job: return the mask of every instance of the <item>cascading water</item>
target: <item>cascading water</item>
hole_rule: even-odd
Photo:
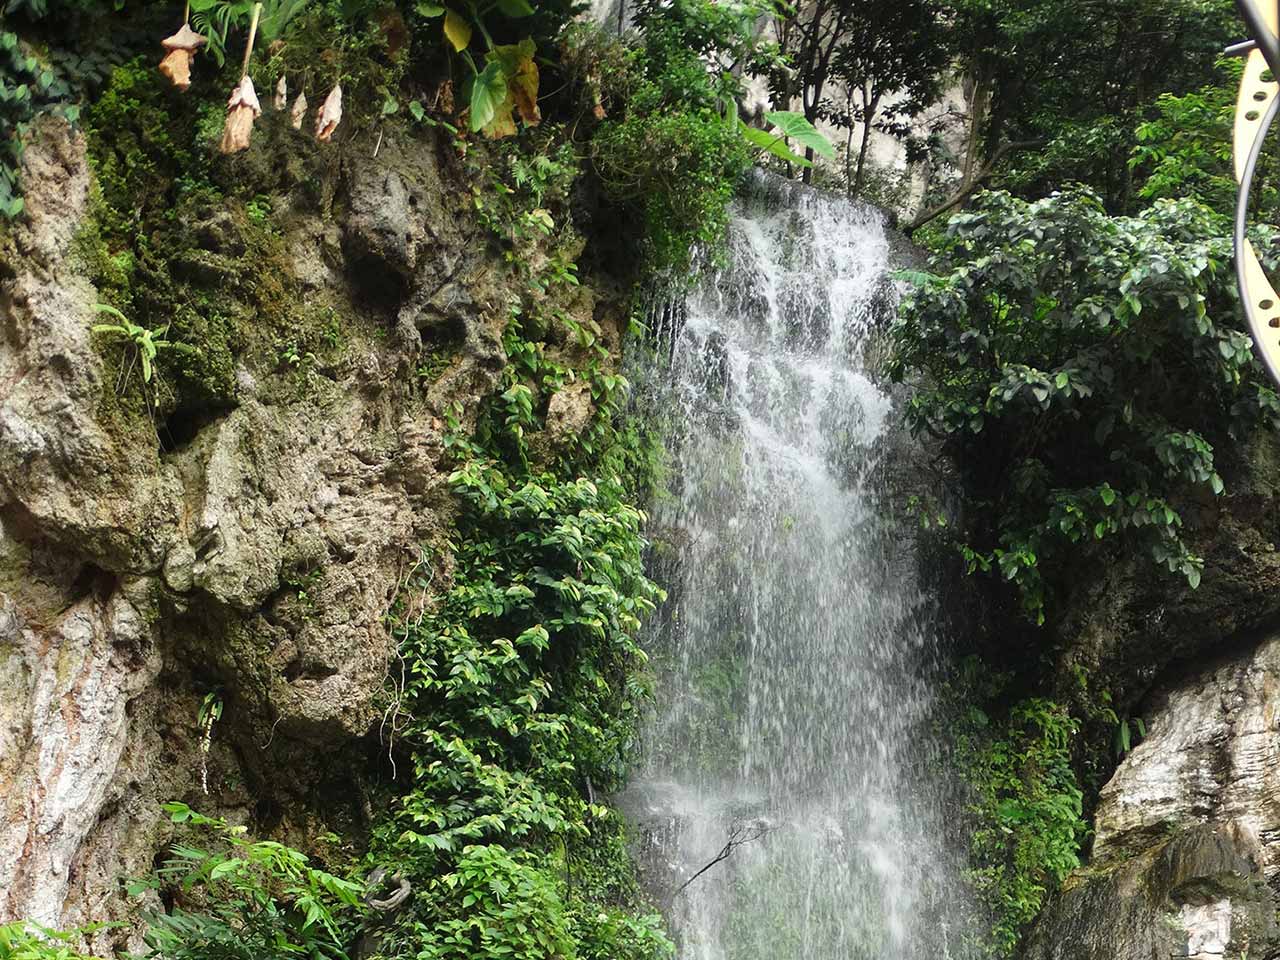
[[[888,395],[863,370],[877,315],[893,300],[888,275],[889,247],[879,213],[762,176],[732,220],[728,265],[705,278],[685,305],[669,358],[646,376],[659,404],[675,416],[675,493],[652,508],[653,526],[672,553],[671,602],[649,641],[660,675],[659,704],[648,732],[647,768],[624,799],[649,840],[645,858],[660,865],[662,889],[684,958],[703,960],[900,960],[959,956],[937,889],[946,889],[941,818],[917,770],[928,699],[920,668],[929,648],[909,549],[897,540],[885,513],[879,465],[895,415]]]

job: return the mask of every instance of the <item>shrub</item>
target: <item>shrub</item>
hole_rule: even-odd
[[[1137,217],[1109,217],[1096,197],[1082,188],[1029,203],[1002,193],[986,193],[970,212],[952,218],[934,259],[935,276],[916,275],[893,330],[893,379],[916,381],[908,415],[914,429],[934,435],[959,466],[970,518],[955,540],[970,572],[995,572],[1016,587],[1026,614],[1042,623],[1046,603],[1072,561],[1081,561],[1102,541],[1117,538],[1143,545],[1155,562],[1197,586],[1203,564],[1184,539],[1177,497],[1196,490],[1213,497],[1225,489],[1215,462],[1213,439],[1237,437],[1280,416],[1280,405],[1239,325],[1227,226],[1221,217],[1193,201],[1159,201]]]
[[[727,206],[752,155],[741,132],[736,100],[743,90],[738,75],[722,64],[735,64],[748,70],[763,69],[773,51],[756,40],[755,23],[770,8],[766,3],[717,4],[704,0],[676,0],[673,4],[647,0],[637,5],[636,18],[643,40],[632,52],[628,68],[612,81],[616,89],[612,98],[624,105],[622,114],[603,123],[591,142],[592,160],[614,201],[639,211],[645,225],[645,261],[649,270],[674,276],[688,271],[692,249],[712,250],[719,243],[727,223]]]
[[[164,805],[175,823],[186,823],[200,831],[209,843],[198,847],[179,842],[171,847],[170,856],[152,881],[132,885],[134,895],[165,882],[178,888],[178,902],[170,911],[147,913],[149,957],[158,960],[265,960],[303,955],[316,960],[346,960],[346,947],[362,911],[360,885],[313,867],[304,853],[274,841],[248,841],[243,827],[233,827],[218,819],[202,816],[180,802]]]

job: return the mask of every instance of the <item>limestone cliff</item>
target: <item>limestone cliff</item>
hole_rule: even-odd
[[[1280,648],[1274,636],[1277,570],[1273,440],[1263,437],[1234,457],[1232,494],[1221,504],[1203,504],[1192,512],[1194,537],[1207,562],[1200,590],[1179,589],[1120,564],[1081,581],[1081,592],[1063,626],[1058,668],[1064,676],[1081,666],[1109,684],[1117,695],[1117,708],[1142,719],[1145,736],[1125,755],[1100,791],[1087,864],[1071,876],[1037,922],[1022,954],[1031,960],[1126,960],[1159,956],[1215,958],[1280,956],[1276,892],[1280,877],[1280,809],[1276,794],[1280,765]]]
[[[386,677],[397,653],[383,617],[408,576],[448,534],[452,503],[445,487],[444,417],[457,409],[466,423],[507,362],[500,337],[511,310],[502,260],[482,232],[455,156],[444,140],[389,131],[377,143],[315,144],[290,129],[285,115],[267,113],[249,155],[224,161],[223,174],[272,205],[272,258],[254,262],[241,205],[183,208],[188,246],[168,252],[182,283],[233,319],[224,389],[216,402],[184,406],[140,383],[127,346],[95,332],[92,237],[97,192],[83,135],[60,122],[46,122],[25,155],[26,220],[14,225],[0,267],[0,902],[0,915],[67,927],[121,915],[120,881],[147,873],[168,838],[158,804],[172,798],[306,844],[327,830],[358,839],[372,817],[366,779],[376,778]],[[583,285],[562,309],[602,328],[601,343],[619,355],[618,310]],[[551,400],[547,433],[573,431],[591,409],[590,393],[572,387]],[[272,331],[261,308],[263,288],[276,289],[296,321]],[[128,410],[122,397],[153,390],[157,401]]]

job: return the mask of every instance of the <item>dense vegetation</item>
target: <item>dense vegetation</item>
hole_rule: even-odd
[[[970,784],[973,885],[992,913],[984,950],[1007,957],[1053,887],[1080,861],[1090,783],[1080,773],[1113,762],[1111,738],[1086,740],[1081,731],[1110,727],[1127,750],[1131,721],[1116,715],[1101,679],[1064,692],[1038,673],[1058,615],[1088,566],[1135,555],[1194,589],[1204,566],[1184,519],[1188,505],[1227,494],[1220,452],[1280,418],[1280,403],[1254,360],[1234,295],[1227,214],[1235,193],[1226,146],[1237,65],[1216,59],[1236,28],[1228,0],[1126,0],[1078,5],[1038,0],[819,0],[793,5],[641,0],[627,40],[574,20],[569,0],[447,4],[276,0],[267,4],[249,74],[264,95],[282,75],[310,90],[343,84],[348,126],[395,124],[467,156],[476,212],[508,263],[512,290],[503,389],[487,400],[474,433],[450,426],[458,523],[448,558],[426,557],[391,615],[405,669],[390,691],[397,779],[367,853],[321,864],[175,804],[169,814],[195,834],[176,845],[154,884],[189,894],[190,903],[150,917],[149,944],[157,958],[347,956],[359,941],[388,957],[654,958],[673,949],[632,874],[619,815],[594,799],[623,782],[649,680],[636,632],[661,595],[644,573],[641,511],[659,457],[647,428],[627,415],[626,386],[593,331],[554,306],[577,282],[574,189],[597,188],[615,221],[635,225],[623,239],[632,282],[679,278],[721,238],[735,186],[753,160],[872,199],[905,198],[916,170],[923,192],[903,214],[933,261],[909,276],[889,372],[916,385],[908,416],[954,463],[957,511],[922,503],[921,519],[980,581],[1005,641],[957,671],[957,762]],[[94,221],[80,238],[109,316],[99,317],[104,352],[147,357],[147,367],[121,391],[116,414],[136,427],[227,405],[237,353],[264,348],[294,368],[317,362],[342,339],[334,317],[310,315],[270,266],[281,251],[259,183],[230,181],[213,160],[226,92],[238,74],[253,4],[239,0],[195,0],[193,23],[212,39],[179,106],[150,63],[177,15],[171,4],[9,0],[0,40],[0,216],[20,217],[22,140],[42,112],[84,119],[96,176]],[[255,267],[212,298],[173,268],[193,247],[186,215],[211,202],[235,208]],[[576,379],[589,383],[596,410],[588,430],[553,450],[538,442],[550,395]],[[387,925],[370,911],[356,878],[390,860],[413,886],[413,901]],[[72,943],[20,923],[0,928],[0,960],[73,957]],[[909,175],[874,168],[870,129],[905,141]],[[970,105],[959,139],[946,136],[941,97],[963,77]],[[766,82],[780,111],[748,118],[743,95],[750,77]],[[1260,172],[1259,216],[1274,222],[1279,199],[1273,157]],[[445,568],[452,573],[432,608],[410,603]],[[837,157],[811,123],[844,135]],[[1265,226],[1256,235],[1268,260],[1275,238]],[[548,352],[548,330],[576,348]]]
[[[217,158],[224,98],[243,62],[263,98],[281,76],[305,91],[344,86],[344,130],[388,127],[441,142],[458,159],[465,197],[507,272],[503,383],[481,408],[450,419],[446,436],[457,508],[452,538],[439,555],[425,553],[388,616],[402,669],[391,673],[380,761],[390,775],[370,837],[317,838],[311,856],[172,802],[166,808],[177,832],[164,865],[129,888],[142,911],[148,955],[159,958],[305,956],[661,958],[674,949],[633,875],[624,822],[601,798],[623,784],[650,683],[636,631],[662,595],[642,570],[642,512],[661,458],[649,427],[626,412],[627,385],[595,322],[567,310],[578,284],[574,191],[596,177],[613,209],[637,227],[612,240],[638,255],[626,282],[685,273],[695,249],[718,241],[735,184],[757,149],[789,157],[780,136],[747,129],[734,106],[742,78],[704,63],[703,55],[757,56],[750,8],[728,14],[703,1],[649,7],[640,39],[626,44],[572,20],[572,4],[507,2],[456,9],[429,4],[269,3],[257,17],[261,48],[240,60],[254,16],[252,3],[195,1],[192,20],[212,41],[193,63],[192,88],[179,97],[153,69],[148,51],[171,25],[168,5],[9,5],[16,30],[0,36],[16,58],[3,83],[19,91],[6,128],[24,134],[38,112],[54,108],[71,116],[81,95],[95,180],[92,217],[76,243],[103,301],[92,323],[116,375],[103,411],[119,429],[156,433],[163,444],[181,421],[234,405],[236,363],[249,356],[303,389],[345,349],[350,319],[307,302],[287,271],[270,195],[324,178],[324,154],[276,122],[251,133],[297,155],[296,165],[263,165],[251,150],[235,167]],[[21,922],[0,929],[0,957],[72,958],[80,931],[60,935]],[[89,86],[55,18],[76,16],[87,36],[116,30],[104,73]],[[593,414],[585,428],[557,440],[544,429],[550,396],[574,383],[586,384]],[[231,259],[206,248],[190,227],[212,208],[228,212],[239,252]],[[8,215],[22,215],[15,153],[4,167]],[[802,119],[784,112],[773,118],[796,137],[825,146]],[[404,884],[413,895],[390,914],[376,908]],[[207,698],[200,718],[206,740],[222,704]],[[430,356],[415,373],[426,388],[440,368]],[[381,864],[394,864],[394,876],[365,880]]]

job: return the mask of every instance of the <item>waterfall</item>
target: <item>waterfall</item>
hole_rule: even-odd
[[[893,300],[886,233],[879,212],[761,175],[735,208],[725,264],[704,277],[677,315],[674,343],[643,376],[655,401],[673,421],[673,491],[653,505],[651,521],[668,555],[670,603],[648,639],[659,679],[658,705],[647,732],[645,768],[622,800],[639,827],[650,877],[675,927],[682,960],[896,960],[960,956],[951,938],[943,820],[921,769],[930,703],[924,669],[932,643],[912,557],[892,526],[881,466],[899,418],[885,389],[867,372],[866,353]]]

